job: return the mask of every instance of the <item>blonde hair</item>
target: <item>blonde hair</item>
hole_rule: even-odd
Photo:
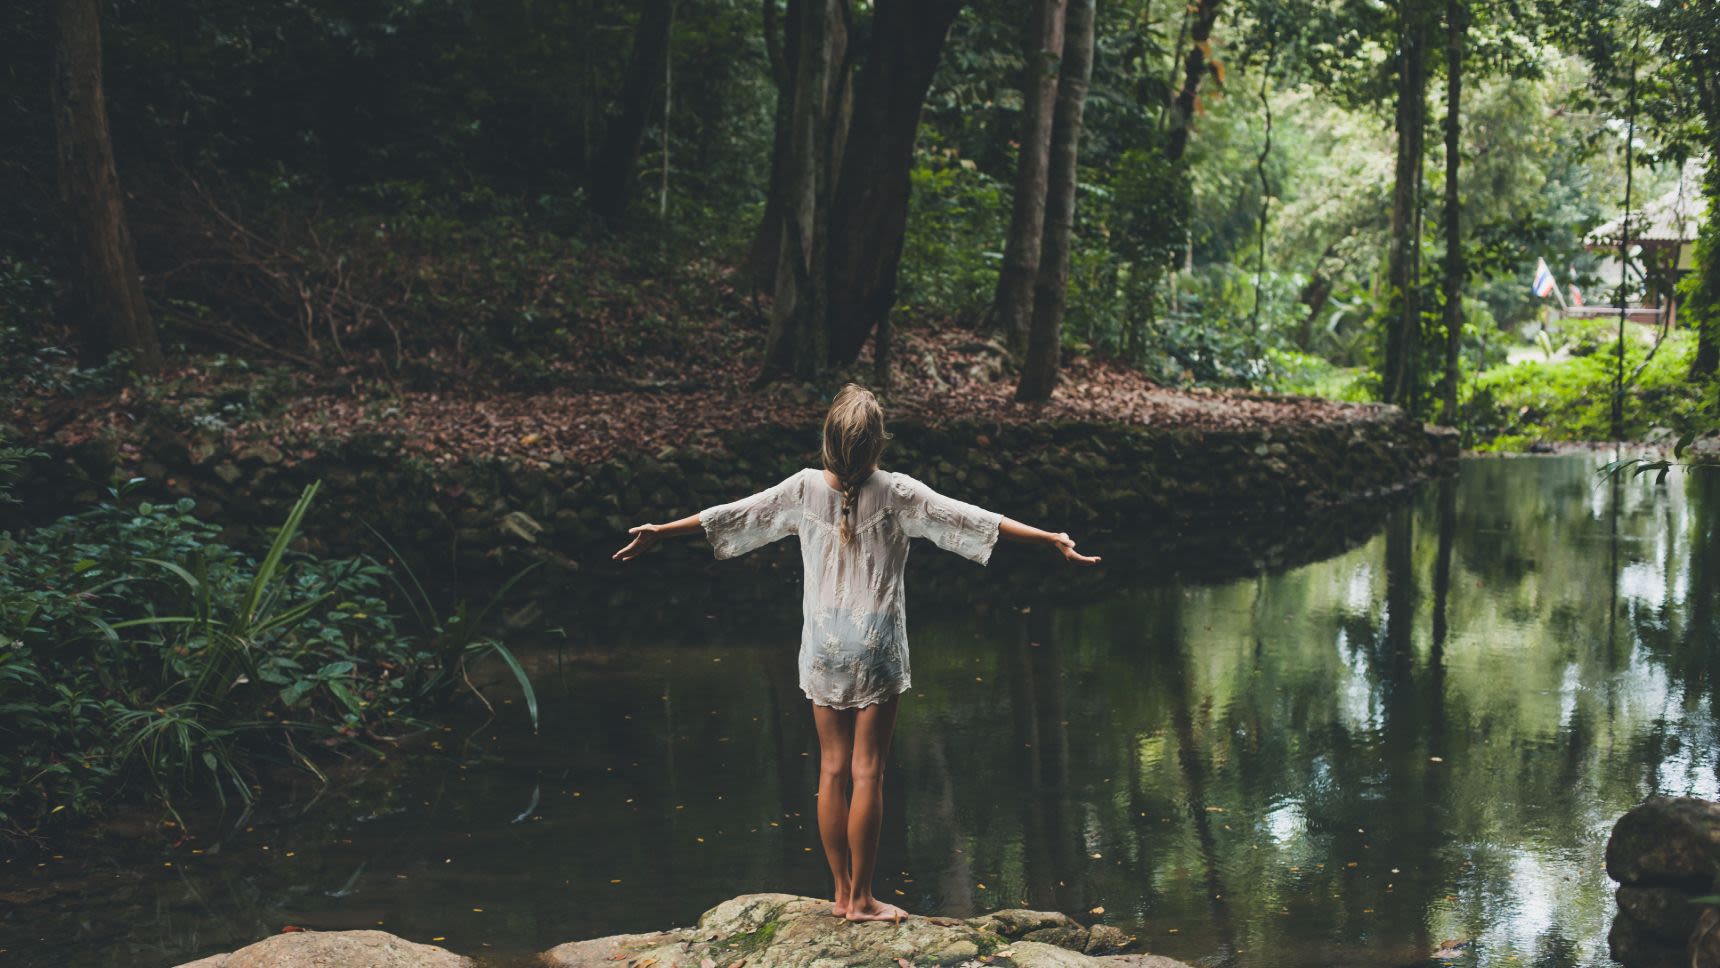
[[[876,466],[885,442],[890,436],[884,429],[882,409],[872,391],[850,382],[840,390],[832,401],[823,426],[822,459],[824,467],[836,477],[841,487],[842,499],[839,535],[844,545],[851,540],[853,533],[851,519],[856,490]]]

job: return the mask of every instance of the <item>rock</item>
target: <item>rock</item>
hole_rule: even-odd
[[[678,942],[682,936],[677,932],[659,932],[650,934],[619,935],[585,941],[567,942],[541,954],[542,963],[553,966],[576,965],[609,965],[621,960],[623,952],[637,952],[657,949]]]
[[[218,445],[216,441],[200,435],[190,438],[187,444],[186,458],[192,466],[201,466],[213,458],[218,451]]]
[[[214,475],[226,484],[231,485],[235,484],[244,474],[233,462],[224,460],[216,465],[213,469]]]
[[[993,963],[1013,965],[1019,968],[1095,968],[1105,963],[1093,957],[1050,944],[1034,941],[1018,941],[997,952]]]
[[[1612,958],[1627,968],[1691,968],[1683,943],[1669,942],[1657,939],[1639,929],[1628,915],[1620,913],[1614,920],[1608,936],[1609,952]]]
[[[658,965],[699,965],[707,959],[723,967],[745,960],[748,968],[831,968],[860,964],[893,965],[903,961],[916,966],[977,966],[985,964],[1023,968],[1105,968],[1122,964],[1134,968],[1187,968],[1174,960],[1138,956],[1132,961],[1095,957],[1082,950],[1109,950],[1128,941],[1121,931],[1106,925],[1088,929],[1064,914],[1009,909],[964,921],[952,918],[913,916],[900,924],[848,922],[829,915],[830,901],[784,894],[757,894],[735,897],[705,912],[695,927],[643,935],[624,935],[563,944],[541,954],[541,963],[552,968],[609,968],[618,963],[640,964],[655,958]],[[1056,936],[1056,945],[1040,939]]]
[[[1110,925],[1098,924],[1090,928],[1084,951],[1089,955],[1120,951],[1130,944],[1130,937],[1120,929]]]
[[[1675,944],[1683,944],[1690,936],[1700,916],[1707,908],[1692,902],[1692,895],[1675,888],[1623,885],[1617,890],[1616,898],[1620,912],[1629,916],[1645,935],[1660,938]]]
[[[1185,963],[1161,956],[1148,954],[1124,954],[1113,955],[1098,959],[1102,964],[1124,968],[1190,968]]]
[[[1078,925],[1071,927],[1060,927],[1046,928],[1030,932],[1022,936],[1022,940],[1042,943],[1077,951],[1085,951],[1088,941],[1088,930]]]
[[[1720,964],[1720,908],[1710,907],[1704,909],[1689,940],[1687,949],[1689,964],[1699,966],[1712,966]]]
[[[183,968],[471,968],[471,960],[435,946],[415,943],[382,931],[369,930],[327,932],[305,931],[276,935],[229,954],[217,955],[179,966]]]
[[[1074,919],[1062,913],[1036,911],[1021,909],[1005,909],[970,920],[969,923],[982,930],[992,931],[1007,938],[1017,938],[1038,931],[1081,927]]]
[[[277,465],[285,458],[279,448],[266,441],[255,441],[244,444],[235,452],[234,457],[242,462],[255,462],[267,465]]]
[[[1606,871],[1618,883],[1633,885],[1661,885],[1703,890],[1711,887],[1720,871],[1720,804],[1695,798],[1652,798],[1627,813],[1616,823],[1606,846]]]

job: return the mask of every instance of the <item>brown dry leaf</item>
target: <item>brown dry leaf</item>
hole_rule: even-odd
[[[1096,906],[1090,910],[1090,914],[1095,915],[1103,915],[1106,909],[1102,906]]]

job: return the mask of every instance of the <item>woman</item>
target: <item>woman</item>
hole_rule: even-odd
[[[758,494],[666,524],[630,528],[633,540],[613,557],[632,561],[664,537],[704,531],[718,559],[730,558],[790,535],[798,535],[805,575],[799,682],[812,707],[820,742],[819,828],[835,884],[832,913],[851,921],[902,920],[904,911],[873,896],[872,884],[882,813],[882,775],[901,693],[911,686],[905,622],[903,575],[911,538],[921,538],[984,565],[999,537],[1046,546],[1072,562],[1090,566],[1101,559],[1080,554],[1068,534],[1047,532],[940,494],[906,474],[879,470],[878,462],[886,438],[882,411],[872,392],[850,383],[836,395],[823,426],[822,469],[807,468]]]

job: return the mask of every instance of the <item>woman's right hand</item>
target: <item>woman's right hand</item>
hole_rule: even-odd
[[[1098,556],[1086,556],[1077,552],[1074,540],[1066,533],[1059,533],[1053,536],[1053,544],[1064,558],[1077,564],[1090,565],[1099,563],[1102,559]]]
[[[632,541],[613,555],[611,560],[628,561],[641,555],[657,543],[661,538],[662,525],[644,524],[629,529],[629,533],[633,535]]]

